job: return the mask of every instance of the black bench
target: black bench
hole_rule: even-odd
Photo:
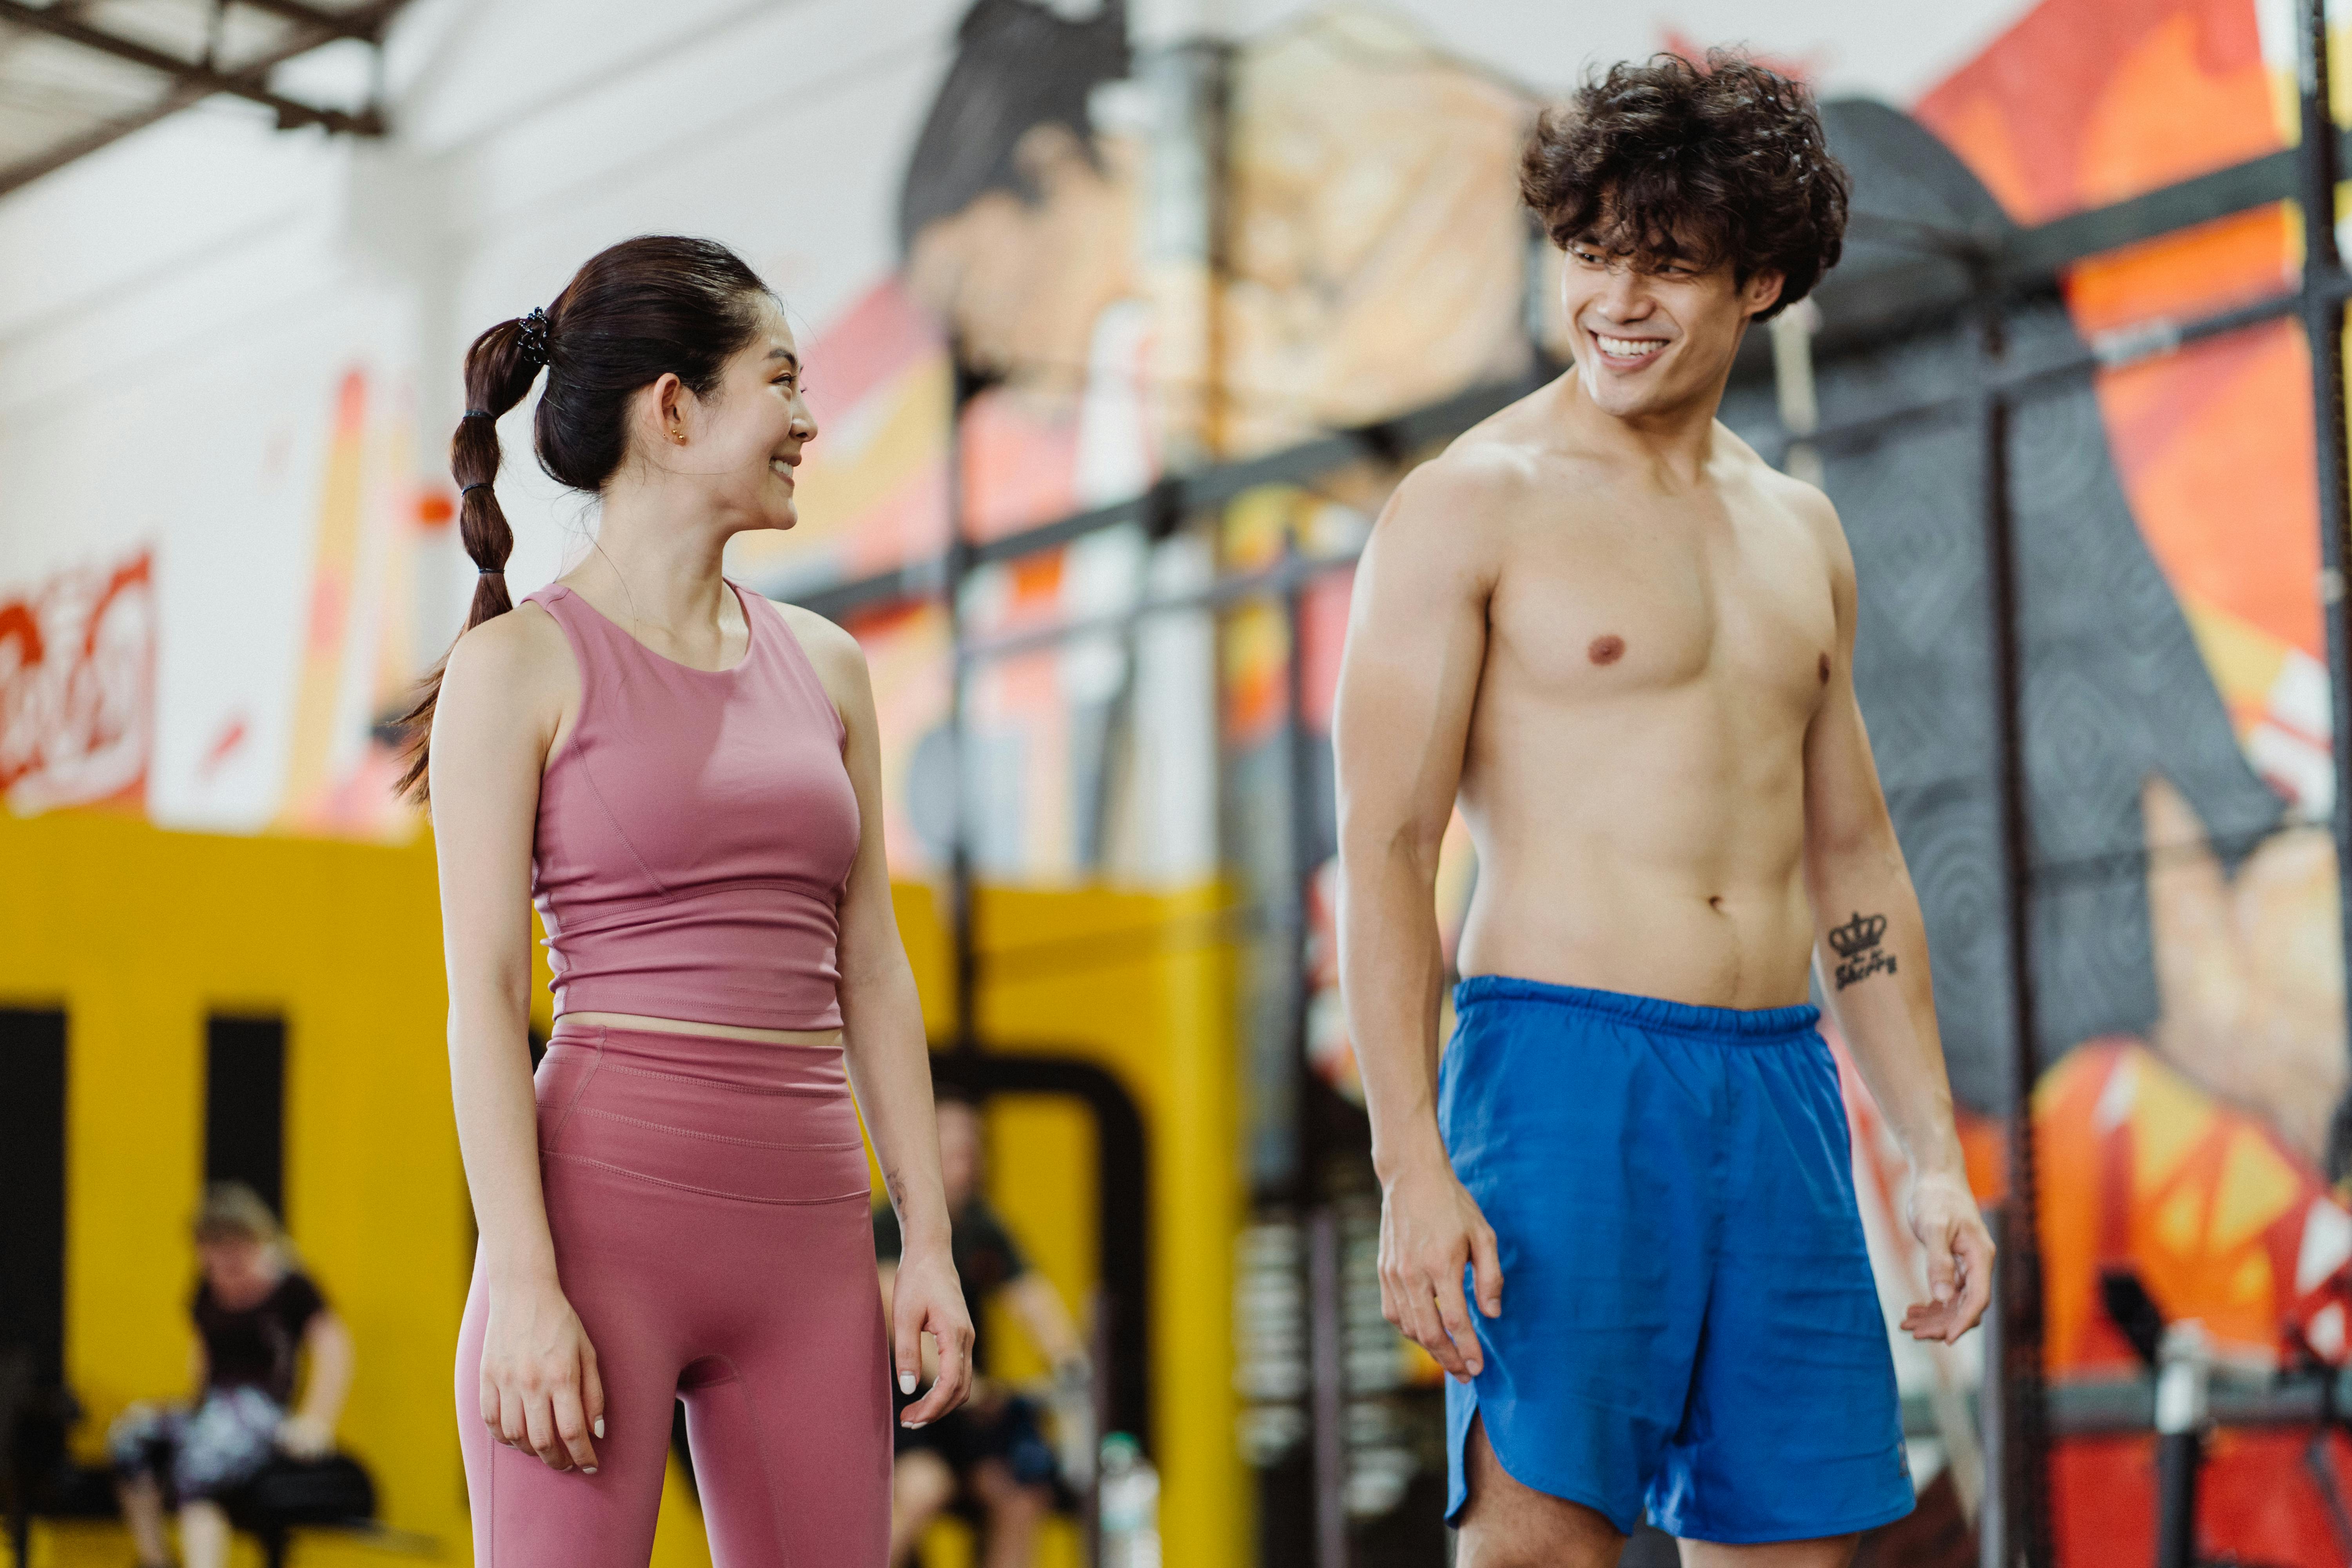
[[[120,1517],[112,1474],[106,1468],[79,1465],[71,1458],[67,1439],[82,1416],[79,1403],[65,1388],[37,1388],[0,1363],[0,1487],[4,1487],[9,1539],[17,1563],[27,1563],[33,1520],[110,1520]],[[311,1462],[281,1456],[252,1480],[219,1500],[233,1528],[257,1538],[270,1568],[284,1568],[296,1531],[322,1530],[359,1537],[388,1551],[425,1556],[438,1550],[432,1539],[390,1529],[377,1521],[375,1487],[366,1468],[350,1455],[337,1454]]]

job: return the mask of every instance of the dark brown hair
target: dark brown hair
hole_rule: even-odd
[[[1642,63],[1620,63],[1584,83],[1567,106],[1541,116],[1522,160],[1521,193],[1557,244],[1588,243],[1643,268],[1675,260],[1705,271],[1727,260],[1738,283],[1769,269],[1786,279],[1779,300],[1757,318],[1765,321],[1806,295],[1840,257],[1850,195],[1848,173],[1829,152],[1811,95],[1804,86],[1735,53],[1715,49],[1702,67],[1674,54],[1659,54]]]
[[[627,410],[634,393],[668,373],[701,398],[716,394],[726,362],[751,342],[760,323],[759,300],[776,296],[744,262],[721,245],[703,239],[648,235],[621,242],[590,258],[544,311],[543,326],[524,317],[499,322],[474,340],[463,364],[468,412],[459,420],[451,446],[451,471],[460,489],[457,511],[461,540],[479,571],[465,631],[513,608],[503,574],[513,538],[492,486],[503,456],[494,421],[520,403],[536,378],[542,353],[549,380],[533,415],[533,445],[540,465],[550,477],[576,490],[601,491],[627,454]],[[446,658],[424,679],[417,701],[400,721],[407,736],[408,760],[398,789],[421,805],[427,800],[429,733]]]

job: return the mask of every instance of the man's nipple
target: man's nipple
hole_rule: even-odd
[[[1614,663],[1622,657],[1625,647],[1623,639],[1612,633],[1594,638],[1588,647],[1588,658],[1595,665],[1607,666]]]

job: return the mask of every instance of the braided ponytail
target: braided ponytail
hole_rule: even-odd
[[[457,511],[460,539],[478,571],[464,631],[513,609],[503,572],[513,545],[513,533],[497,498],[494,482],[503,458],[495,421],[522,400],[545,360],[546,317],[534,309],[530,317],[502,321],[480,334],[468,350],[464,363],[467,407],[452,437],[450,468],[459,488]],[[406,735],[407,763],[397,787],[400,794],[421,805],[428,805],[429,734],[446,660],[446,657],[424,678],[416,703],[399,721]]]

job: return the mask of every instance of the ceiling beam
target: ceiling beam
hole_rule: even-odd
[[[395,6],[373,5],[342,12],[326,10],[299,0],[230,0],[235,3],[314,28],[324,37],[378,42]]]
[[[18,163],[0,168],[0,195],[4,195],[108,144],[181,110],[218,90],[205,82],[214,75],[182,63],[171,68],[174,84],[154,103],[106,121],[82,135]],[[255,87],[265,83],[269,70],[329,41],[333,35],[306,31],[240,68],[232,78]],[[380,0],[350,14],[354,26],[372,27],[378,34],[406,0]],[[51,12],[78,8],[88,0],[58,0]],[[0,19],[13,19],[12,12],[23,8],[0,0]],[[364,118],[379,119],[372,109]]]
[[[272,92],[264,84],[268,67],[278,61],[260,62],[233,74],[226,74],[55,14],[55,8],[37,7],[16,0],[0,0],[0,21],[46,34],[157,72],[198,97],[222,92],[263,105],[276,112],[279,130],[317,124],[331,132],[360,135],[382,134],[382,116],[373,108],[356,113],[302,103]],[[313,36],[291,53],[305,53],[325,40]]]

